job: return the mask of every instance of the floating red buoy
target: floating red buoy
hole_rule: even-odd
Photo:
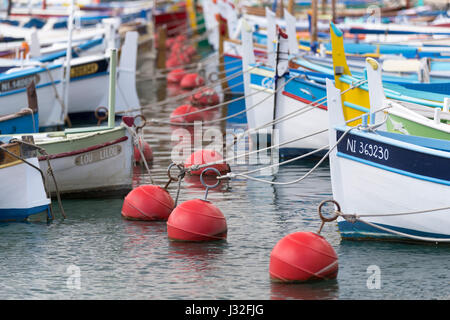
[[[182,43],[187,41],[187,36],[185,35],[179,34],[181,35],[179,35],[175,37],[175,41],[178,42]]]
[[[139,139],[139,147],[142,148],[144,159],[148,162],[153,160],[153,153],[151,148],[149,144],[145,141],[140,138]],[[142,161],[141,153],[136,145],[135,147],[134,145],[134,157],[136,162],[139,163]]]
[[[311,280],[328,279],[333,279],[337,277],[338,269],[338,263],[336,253],[330,244],[321,236],[312,232],[295,232],[284,237],[276,244],[271,253],[269,271],[272,280],[284,282],[303,282]]]
[[[191,114],[190,113],[199,111],[201,110],[189,104],[185,104],[187,105],[182,105],[176,108],[171,114],[171,120],[169,120],[173,123],[192,123],[196,121],[202,121],[203,119],[202,112]]]
[[[180,62],[177,58],[173,57],[169,57],[171,58],[167,59],[166,64],[166,68],[174,68],[178,67],[182,65],[181,60]]]
[[[196,73],[189,73],[184,76],[181,81],[180,84],[183,89],[192,89],[203,86],[205,84],[205,80],[199,75]]]
[[[188,46],[186,46],[184,50],[187,55],[191,57],[193,57],[196,53],[197,51],[195,47],[190,45]]]
[[[201,149],[191,154],[191,155],[185,162],[184,166],[186,168],[190,167],[194,165],[203,165],[208,163],[217,162],[223,162],[216,164],[197,170],[191,172],[192,175],[199,175],[208,168],[214,168],[218,170],[221,174],[225,173],[230,172],[229,165],[222,161],[224,160],[220,153],[217,152],[217,151],[205,149]],[[212,171],[207,171],[204,175],[213,175],[216,174]]]
[[[173,240],[186,241],[201,241],[224,240],[227,236],[227,227],[226,220],[221,211],[211,203],[207,201],[199,199],[193,199],[185,202],[176,207],[171,214],[167,222],[167,227],[168,237]]]
[[[181,69],[174,69],[167,74],[167,81],[170,83],[179,83],[186,73],[184,69],[180,68]]]
[[[220,100],[219,96],[215,90],[211,88],[207,87],[201,89],[197,92],[190,96],[190,101],[193,105],[203,107],[209,106],[213,106],[219,104],[219,100]]]
[[[168,192],[164,188],[153,185],[143,185],[134,189],[125,197],[121,213],[124,218],[132,220],[167,220],[174,207],[174,201]]]

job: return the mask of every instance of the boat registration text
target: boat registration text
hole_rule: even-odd
[[[80,155],[75,158],[75,165],[80,166],[87,165],[96,162],[102,161],[107,159],[112,158],[120,154],[122,150],[120,149],[122,149],[120,145],[115,145],[111,146],[108,146],[108,147],[86,153]]]

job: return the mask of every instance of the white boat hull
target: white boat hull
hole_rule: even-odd
[[[133,150],[132,139],[128,134],[123,138],[100,145],[94,146],[81,150],[75,150],[74,152],[52,155],[50,162],[53,171],[57,181],[58,191],[63,195],[74,197],[81,195],[84,197],[97,197],[101,194],[122,194],[130,191],[132,187]],[[49,168],[46,159],[41,156],[39,164],[44,173]],[[55,193],[56,189],[53,181],[49,179],[48,187],[50,192]]]
[[[0,198],[0,221],[16,221],[25,220],[28,216],[42,212],[48,211],[50,202],[46,195],[42,178],[40,172],[26,163],[22,162],[21,163],[0,168]],[[38,158],[30,158],[26,160],[37,167],[38,165]]]

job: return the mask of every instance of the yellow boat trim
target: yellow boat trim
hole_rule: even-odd
[[[330,30],[332,45],[332,56],[335,79],[335,86],[343,92],[352,86],[348,84],[340,81],[341,75],[347,75],[351,76],[351,72],[348,66],[345,53],[344,46],[343,35],[338,36],[335,32],[333,27],[330,22]],[[349,120],[357,117],[363,114],[364,112],[349,107],[344,105],[344,102],[348,102],[370,109],[370,104],[369,93],[365,90],[358,88],[354,88],[341,95],[341,99],[343,104],[343,112],[345,120]],[[360,124],[362,120],[357,120],[347,124],[350,126],[354,126]],[[342,70],[342,74],[336,74],[337,68]]]
[[[186,6],[188,14],[190,25],[193,30],[196,30],[197,28],[197,23],[195,5],[195,0],[187,0],[186,2]]]
[[[3,164],[0,165],[0,169],[1,169],[17,165],[23,163],[23,161],[21,160],[17,160]]]

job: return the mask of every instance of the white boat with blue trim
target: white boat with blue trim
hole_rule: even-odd
[[[327,79],[328,114],[330,123],[329,138],[330,146],[338,145],[330,152],[330,168],[333,194],[333,198],[340,206],[339,210],[344,216],[338,217],[338,226],[342,239],[373,239],[427,241],[432,242],[450,242],[450,171],[446,169],[450,164],[450,141],[392,133],[379,130],[374,127],[348,127],[344,117],[340,90],[335,88],[331,80]],[[383,122],[380,115],[371,114],[371,121]]]

